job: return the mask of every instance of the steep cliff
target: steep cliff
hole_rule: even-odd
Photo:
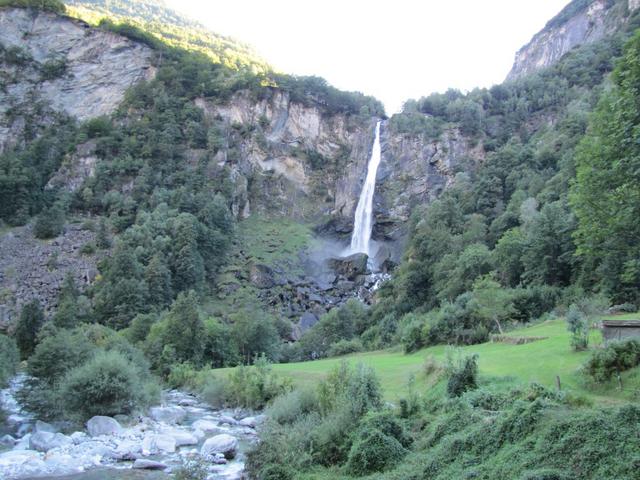
[[[109,32],[92,28],[82,22],[50,13],[26,9],[4,8],[0,10],[0,65],[2,72],[0,79],[0,153],[18,142],[24,142],[23,134],[27,128],[32,132],[50,123],[52,116],[62,114],[72,117],[80,121],[112,113],[122,100],[127,89],[140,80],[153,78],[154,70],[151,64],[152,50],[145,46]]]
[[[554,18],[548,22],[545,28],[534,36],[531,41],[517,52],[513,66],[506,79],[513,80],[554,64],[566,53],[578,45],[593,43],[606,36],[613,33],[626,23],[629,17],[640,5],[639,0],[574,0]]]
[[[369,150],[372,142],[374,118],[340,114],[328,115],[318,106],[308,106],[291,101],[289,94],[279,89],[269,89],[259,100],[247,92],[239,92],[223,105],[198,98],[195,102],[205,113],[207,123],[221,122],[227,141],[214,157],[216,167],[229,169],[236,185],[233,209],[240,217],[247,217],[252,211],[301,218],[320,223],[323,216],[332,215],[344,219],[351,218],[359,192],[359,181],[366,171]]]

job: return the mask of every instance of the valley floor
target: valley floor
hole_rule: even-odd
[[[460,347],[465,354],[478,354],[481,377],[512,377],[515,382],[537,382],[549,387],[556,386],[556,376],[560,377],[562,389],[584,396],[598,403],[618,402],[633,398],[640,392],[640,368],[625,372],[622,378],[624,387],[621,392],[615,382],[596,388],[586,385],[578,370],[590,355],[590,350],[599,347],[602,341],[600,331],[592,331],[589,351],[575,352],[570,348],[570,336],[564,320],[559,319],[516,330],[508,333],[508,337],[548,337],[544,339],[518,345],[496,342]],[[445,361],[448,346],[435,346],[410,354],[405,354],[399,350],[383,350],[315,361],[273,365],[274,371],[291,378],[296,385],[315,384],[334,367],[344,360],[354,363],[362,363],[373,368],[380,379],[386,401],[394,402],[406,395],[410,378],[414,375],[417,391],[421,390],[430,380],[424,373],[426,360],[431,357],[438,361]]]

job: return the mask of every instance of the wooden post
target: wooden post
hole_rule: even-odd
[[[560,391],[561,391],[561,383],[559,375],[556,375],[556,382],[557,390]]]

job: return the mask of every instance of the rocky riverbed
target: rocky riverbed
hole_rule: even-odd
[[[62,433],[56,426],[38,420],[22,410],[14,395],[25,380],[24,376],[16,376],[7,389],[0,391],[0,404],[8,416],[6,430],[0,437],[0,478],[8,480],[58,477],[70,480],[137,479],[169,478],[170,473],[185,462],[200,461],[207,465],[210,479],[241,479],[244,471],[244,453],[249,445],[257,439],[256,427],[261,423],[263,416],[247,416],[238,410],[213,410],[194,396],[176,390],[164,392],[162,405],[152,407],[145,416],[116,418],[106,417],[92,417],[82,430]]]

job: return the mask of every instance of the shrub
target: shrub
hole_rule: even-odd
[[[369,427],[364,427],[359,433],[349,452],[346,469],[350,473],[357,476],[361,476],[386,470],[399,462],[407,452],[405,448],[394,437],[390,436],[375,428]]]
[[[477,363],[478,355],[470,355],[472,356],[461,357],[456,361],[450,360],[449,364],[447,368],[448,372],[447,391],[449,397],[459,397],[465,392],[477,388],[477,376],[478,368]]]
[[[589,321],[587,316],[583,314],[575,304],[572,304],[569,309],[566,315],[567,327],[571,334],[571,346],[576,350],[583,350],[588,347],[589,335]]]
[[[640,365],[640,341],[636,340],[630,340],[623,342],[615,342],[602,349],[594,351],[588,361],[584,364],[583,368],[586,374],[592,378],[595,382],[601,383],[606,382],[611,379],[614,375],[635,367]]]
[[[71,418],[87,419],[95,415],[104,415],[111,416],[119,414],[129,414],[137,408],[150,404],[158,391],[147,379],[142,377],[140,371],[126,357],[117,351],[99,353],[86,364],[71,370],[60,383],[60,399],[65,413]]]
[[[171,365],[169,374],[167,378],[167,383],[170,387],[175,388],[185,387],[192,388],[196,386],[197,372],[193,365],[187,362],[181,363]]]
[[[93,242],[87,242],[79,250],[81,254],[86,255],[90,255],[95,253],[96,249],[96,244]]]
[[[69,370],[87,361],[93,353],[95,348],[87,339],[79,335],[74,335],[68,330],[60,330],[55,335],[46,337],[37,345],[33,354],[29,360],[27,371],[31,376],[50,385],[52,385],[62,378]]]
[[[186,460],[173,472],[175,480],[206,480],[208,476],[208,470],[206,466],[203,462],[195,460]]]
[[[333,357],[347,355],[353,353],[360,352],[364,349],[362,343],[358,338],[350,340],[341,340],[331,345],[327,352],[327,357]]]
[[[57,237],[63,230],[65,222],[65,212],[61,205],[56,203],[51,207],[45,210],[38,216],[34,225],[34,234],[37,238],[46,239]]]
[[[267,411],[267,416],[280,424],[291,424],[298,420],[309,413],[318,411],[318,402],[315,390],[308,388],[299,388],[278,397],[277,397]]]
[[[233,369],[227,378],[221,379],[210,378],[205,382],[202,392],[203,396],[207,402],[216,407],[226,406],[256,409],[264,408],[267,404],[277,397],[291,390],[291,379],[281,377],[273,372],[266,358],[263,356],[258,358],[253,366],[240,366]]]
[[[67,69],[67,62],[65,58],[54,58],[56,59],[51,59],[42,64],[40,68],[41,79],[44,81],[48,80],[52,80],[61,77],[66,73]]]

